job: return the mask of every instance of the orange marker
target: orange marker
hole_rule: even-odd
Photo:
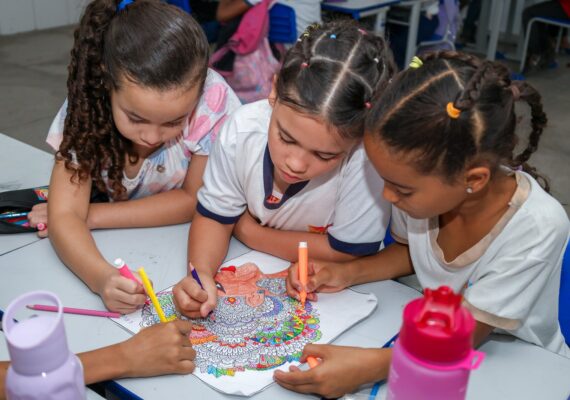
[[[319,365],[319,364],[318,360],[314,357],[312,356],[308,356],[306,359],[307,364],[308,364],[311,369]]]
[[[298,253],[299,274],[299,278],[302,288],[300,292],[300,300],[304,308],[305,305],[307,295],[306,287],[308,280],[308,247],[307,242],[299,242]]]

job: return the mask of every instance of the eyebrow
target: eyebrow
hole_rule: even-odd
[[[403,189],[412,190],[414,190],[414,188],[409,186],[403,185],[389,180],[383,177],[383,180],[388,183]]]
[[[279,121],[276,121],[279,131],[287,136],[291,139],[298,143],[294,136],[293,136],[281,125]],[[338,152],[339,153],[316,150],[311,150],[314,152],[323,155],[337,156],[344,153],[344,151]]]
[[[138,119],[144,122],[148,122],[148,120],[147,119],[140,116],[134,112],[124,109],[122,110],[131,117]],[[163,123],[170,123],[181,120],[182,119],[187,118],[188,114],[186,112],[186,114],[165,122]]]

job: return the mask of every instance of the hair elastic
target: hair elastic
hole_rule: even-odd
[[[331,34],[329,37],[332,39],[336,39],[337,38],[336,34]]]
[[[460,114],[461,114],[461,110],[457,109],[454,105],[453,102],[449,102],[448,104],[447,102],[446,110],[449,117],[455,119],[459,118]]]
[[[372,59],[374,60],[373,61],[377,64],[379,63],[379,59],[380,58],[376,57]]]
[[[366,109],[371,109],[372,105],[371,103],[367,101],[367,102],[364,103]]]
[[[361,28],[358,28],[358,32],[362,34],[363,35],[367,35],[367,31]]]
[[[134,0],[123,0],[118,4],[116,12],[119,12],[123,10],[130,4],[134,2]]]
[[[302,62],[300,66],[301,68],[302,69],[303,69],[309,66],[310,65],[306,62]]]
[[[411,61],[409,65],[409,67],[415,69],[419,68],[423,65],[423,61],[419,58],[420,57],[414,56]]]
[[[511,85],[510,88],[512,92],[513,98],[514,101],[518,101],[520,98],[521,92],[520,94],[520,89],[515,85]]]

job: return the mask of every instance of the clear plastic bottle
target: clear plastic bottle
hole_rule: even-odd
[[[449,287],[442,286],[436,290],[425,289],[423,298],[415,299],[405,307],[400,335],[394,346],[388,381],[387,400],[465,400],[470,371],[477,368],[484,358],[484,354],[473,349],[473,334],[476,323],[469,311],[461,305],[462,296],[453,292]]]
[[[71,352],[68,347],[63,321],[63,307],[55,294],[44,291],[36,291],[19,296],[7,307],[2,323],[8,346],[11,362],[6,379],[6,391],[8,400],[71,400],[86,399],[86,394],[82,366],[76,355]],[[57,313],[42,315],[15,322],[16,312],[28,304],[45,303],[56,305],[58,309]]]

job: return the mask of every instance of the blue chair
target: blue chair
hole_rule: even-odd
[[[296,21],[296,17],[294,9],[288,6],[277,3],[272,6],[269,12],[269,33],[268,37],[270,42],[277,43],[293,43],[297,40]]]
[[[558,37],[555,51],[558,52],[560,45],[564,28],[570,29],[570,20],[566,19],[560,19],[540,17],[535,17],[530,20],[527,26],[520,67],[519,72],[523,73],[526,61],[527,56],[528,44],[533,23],[537,23],[536,22],[559,27]]]
[[[166,2],[168,3],[179,7],[185,11],[190,14],[191,12],[191,8],[189,0],[167,0]]]
[[[563,258],[561,276],[561,281],[559,295],[559,320],[562,332],[568,345],[570,345],[570,245],[567,245]]]

